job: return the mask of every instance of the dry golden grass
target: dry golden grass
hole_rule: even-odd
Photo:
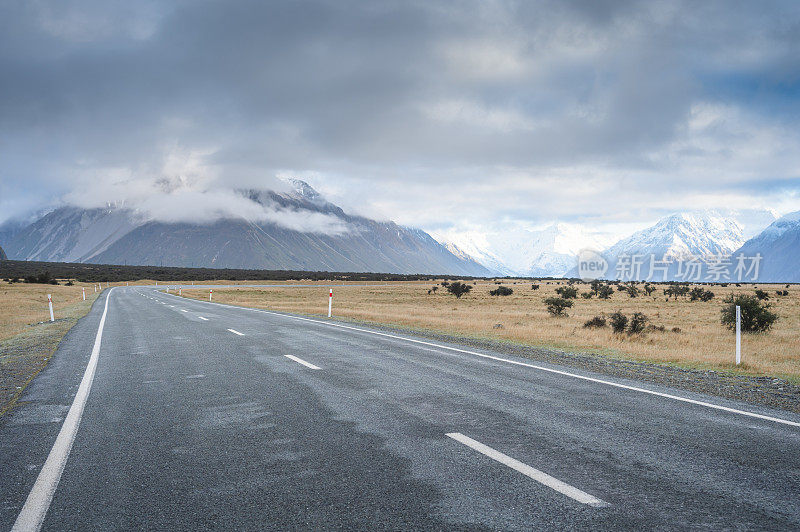
[[[777,297],[774,291],[785,286],[767,285],[759,286],[768,292],[779,319],[769,334],[743,334],[743,365],[737,368],[734,364],[734,335],[720,324],[720,311],[725,297],[733,292],[753,294],[754,286],[710,287],[717,297],[709,302],[690,302],[687,298],[665,301],[660,284],[653,296],[630,298],[626,293],[615,292],[610,300],[576,298],[567,318],[550,317],[542,300],[555,295],[555,289],[566,282],[539,282],[540,290],[532,291],[530,281],[511,281],[502,283],[514,289],[512,296],[494,297],[487,293],[498,285],[485,281],[478,282],[471,292],[458,300],[440,287],[437,293],[428,295],[427,290],[435,283],[365,283],[349,283],[334,290],[334,316],[467,336],[504,340],[531,345],[595,352],[608,356],[702,368],[732,371],[755,375],[779,376],[800,382],[800,287],[790,286],[789,296]],[[312,315],[327,315],[327,289],[322,287],[296,288],[243,288],[215,290],[214,301]],[[600,330],[583,328],[585,321],[597,315],[608,315],[618,310],[628,314],[644,312],[652,324],[665,326],[666,332],[652,331],[642,335],[614,334],[609,327]],[[200,299],[208,299],[208,290],[185,290],[182,295]],[[589,291],[588,285],[579,285],[580,292]],[[670,331],[676,327],[682,330],[678,333]]]
[[[96,296],[92,284],[78,283],[72,286],[16,283],[9,284],[0,280],[0,341],[14,336],[25,330],[26,326],[43,321],[49,321],[49,313],[47,299],[47,294],[52,294],[55,319],[64,317],[64,312],[69,311],[71,315],[76,308],[82,310],[81,316],[87,312]],[[83,302],[81,288],[86,287],[87,302]]]
[[[34,377],[44,368],[63,337],[89,310],[97,297],[92,285],[64,286],[0,282],[0,417],[11,408]],[[56,322],[50,323],[46,294],[52,294]],[[81,291],[82,286],[87,287],[87,300],[83,301]]]

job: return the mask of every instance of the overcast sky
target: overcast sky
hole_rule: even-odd
[[[643,2],[611,1],[349,2],[289,2],[193,1],[182,3],[135,1],[10,1],[0,2],[0,221],[64,201],[90,206],[152,193],[154,183],[165,179],[195,193],[215,193],[239,186],[274,187],[277,175],[303,178],[345,209],[430,230],[489,227],[507,220],[537,226],[557,219],[598,228],[648,223],[671,211],[709,207],[767,207],[783,212],[800,209],[800,2]]]

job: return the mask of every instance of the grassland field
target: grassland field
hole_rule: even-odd
[[[397,282],[380,284],[348,283],[334,289],[334,317],[456,335],[598,354],[602,356],[759,376],[775,376],[800,384],[800,287],[770,284],[734,286],[701,285],[715,293],[714,299],[705,303],[682,297],[666,300],[662,290],[668,286],[654,283],[657,289],[652,295],[632,298],[626,293],[615,291],[609,300],[576,298],[566,317],[553,317],[547,311],[544,299],[555,296],[557,287],[566,285],[567,281],[538,281],[539,289],[533,290],[531,280],[503,280],[501,284],[514,289],[511,296],[492,296],[488,293],[499,286],[495,281],[475,281],[472,291],[458,299],[449,293],[437,282]],[[218,302],[309,315],[326,316],[328,303],[327,288],[243,288],[214,290],[214,301]],[[769,302],[779,318],[769,332],[742,335],[742,365],[735,366],[735,335],[719,321],[724,299],[731,294],[753,294],[757,287],[770,293]],[[585,322],[595,316],[607,316],[618,310],[628,315],[641,312],[648,316],[649,324],[665,330],[649,330],[641,334],[613,333],[610,327],[594,329],[584,327]],[[207,289],[183,290],[183,297],[208,299]],[[590,291],[588,284],[577,283],[580,292]],[[789,291],[787,296],[776,296],[777,289]],[[435,293],[427,293],[435,285],[440,287]]]

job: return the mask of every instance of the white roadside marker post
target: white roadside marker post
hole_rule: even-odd
[[[85,291],[85,287],[83,288],[82,289],[82,293],[83,301],[87,300],[86,299]]]
[[[48,303],[50,315],[50,321],[53,322],[54,320],[54,316],[52,303],[51,294],[48,294]]]
[[[179,288],[179,296],[183,295],[182,294],[182,288]]]
[[[741,364],[741,311],[740,306],[736,305],[736,364],[737,366]]]
[[[331,287],[329,294],[329,301],[328,314],[328,318],[332,317],[331,316],[332,306],[332,289]]]
[[[93,285],[94,291],[96,294],[97,290],[97,285]]]
[[[209,294],[209,301],[213,300],[212,299],[212,297],[213,289],[210,289]]]

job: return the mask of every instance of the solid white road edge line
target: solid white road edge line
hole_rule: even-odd
[[[206,318],[201,316],[198,316],[199,319],[205,321],[210,321]]]
[[[397,339],[409,342],[462,353],[506,363],[519,366],[527,367],[543,371],[628,390],[643,393],[740,415],[765,420],[796,427],[800,427],[800,423],[784,419],[728,407],[675,395],[586,376],[524,362],[504,358],[468,350],[380,332],[367,330],[331,322],[295,316],[264,310],[212,302],[196,300],[202,303],[268,314],[291,319],[306,321],[329,326],[351,330],[374,335]]]
[[[227,330],[235,334],[240,336],[244,336],[244,334],[237,331],[229,328]]]
[[[12,532],[23,531],[38,531],[41,527],[59,482],[74,441],[90,391],[97,366],[103,331],[112,289],[107,294],[105,305],[90,358],[74,399],[53,446],[41,470],[29,495],[12,528]]]
[[[292,355],[284,355],[285,357],[290,359],[309,368],[313,370],[320,370],[321,368],[317,366]]]
[[[581,503],[597,508],[609,507],[610,504],[598,498],[553,477],[479,442],[460,433],[448,433],[447,436],[479,452],[484,455],[513,469],[544,485]]]

